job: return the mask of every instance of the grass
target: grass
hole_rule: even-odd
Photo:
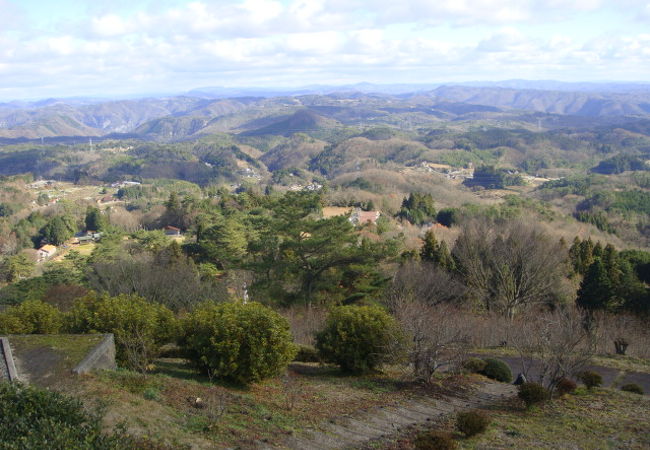
[[[16,363],[20,378],[31,383],[44,387],[58,387],[68,384],[73,379],[72,370],[102,339],[103,335],[25,335],[17,336],[11,335],[8,340],[14,351],[13,355]]]
[[[98,334],[96,335],[22,335],[8,336],[12,346],[16,349],[16,353],[44,349],[50,350],[61,354],[66,361],[73,366],[79,363],[88,353],[92,349],[103,339],[103,335]]]
[[[500,411],[492,413],[493,422],[485,434],[469,439],[460,440],[461,448],[588,448],[592,449],[607,448],[650,448],[650,422],[647,417],[650,406],[650,399],[623,392],[603,389],[594,391],[578,390],[576,395],[569,395],[527,412],[522,410]]]
[[[532,449],[570,448],[591,449],[609,449],[613,448],[640,449],[650,448],[650,422],[647,418],[647,414],[650,409],[650,398],[614,390],[600,389],[589,391],[580,387],[575,394],[568,395],[528,410],[515,398],[506,401],[487,412],[492,422],[485,432],[468,439],[455,430],[455,416],[423,428],[412,430],[387,442],[375,442],[372,448],[409,450],[414,448],[413,441],[419,432],[432,429],[438,431],[451,433],[461,449],[491,449],[495,448]]]
[[[619,370],[629,372],[633,372],[650,373],[650,359],[639,358],[630,356],[610,354],[593,356],[592,363],[595,365]],[[472,349],[472,354],[501,357],[519,357],[519,353],[515,349],[508,347],[486,347]]]
[[[248,448],[262,442],[274,445],[280,444],[285,437],[306,428],[313,428],[333,418],[376,406],[394,404],[416,394],[417,386],[402,381],[393,373],[379,373],[362,376],[348,376],[331,366],[297,363],[292,365],[287,375],[246,387],[214,382],[197,372],[182,359],[163,358],[156,361],[156,372],[144,375],[125,370],[105,371],[84,377],[78,392],[108,405],[108,426],[114,425],[118,419],[126,422],[131,432],[138,434],[163,437],[169,443],[187,444],[197,448],[243,447]],[[197,398],[202,404],[197,408]]]

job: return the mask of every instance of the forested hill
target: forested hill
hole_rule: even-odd
[[[492,86],[486,87],[459,85],[442,86],[426,91],[419,89],[405,93],[396,88],[385,89],[394,93],[378,93],[382,87],[359,85],[324,94],[300,90],[295,94],[276,93],[265,96],[242,96],[246,91],[219,91],[224,97],[230,92],[241,96],[217,99],[210,89],[193,91],[189,95],[112,101],[74,99],[62,100],[51,99],[32,103],[16,102],[0,104],[0,138],[19,139],[55,138],[64,136],[97,137],[115,133],[127,133],[147,139],[175,140],[218,132],[230,132],[254,134],[278,134],[278,128],[305,130],[319,127],[329,120],[351,125],[370,121],[410,127],[450,120],[502,119],[511,120],[527,114],[542,113],[553,115],[554,126],[593,125],[581,118],[597,118],[596,125],[620,123],[628,118],[650,117],[650,89],[632,86],[626,90],[551,90]],[[332,127],[334,122],[324,124]]]

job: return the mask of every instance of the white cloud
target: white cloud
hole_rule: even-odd
[[[574,30],[569,27],[547,26],[570,14],[590,14],[615,3],[596,0],[458,0],[454,2],[434,2],[430,0],[375,0],[372,9],[362,0],[293,0],[287,3],[274,0],[247,0],[239,2],[215,2],[205,0],[168,8],[144,9],[129,15],[116,10],[67,26],[64,31],[26,32],[19,36],[0,29],[0,95],[33,95],[37,92],[54,95],[152,90],[186,90],[202,84],[244,85],[256,82],[294,84],[331,83],[337,80],[387,82],[412,81],[443,81],[453,79],[508,78],[510,73],[533,78],[554,77],[565,79],[610,79],[616,77],[647,79],[650,74],[650,35],[620,26],[627,33],[609,34],[598,28]],[[619,0],[624,3],[631,23],[647,9],[648,0]],[[547,28],[534,28],[540,20]]]

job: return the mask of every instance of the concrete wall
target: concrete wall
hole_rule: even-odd
[[[6,377],[10,381],[15,381],[18,379],[16,370],[11,350],[8,339],[5,337],[0,337],[0,370],[1,374],[0,378]]]
[[[115,357],[116,354],[114,338],[113,334],[106,334],[100,343],[88,353],[88,354],[72,371],[77,374],[82,374],[87,373],[93,370],[102,369],[113,369],[117,368]]]

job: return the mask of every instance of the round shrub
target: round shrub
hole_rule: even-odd
[[[118,363],[136,370],[145,371],[153,358],[157,356],[162,345],[176,339],[178,335],[178,329],[176,320],[172,312],[163,305],[149,302],[140,296],[123,294],[115,297],[111,297],[107,295],[98,296],[92,293],[75,301],[68,317],[68,329],[74,333],[113,333],[115,337]]]
[[[480,373],[484,371],[487,364],[485,360],[479,358],[473,357],[469,357],[463,364],[463,368],[467,371],[471,373]]]
[[[475,410],[467,411],[458,413],[456,419],[456,429],[468,437],[470,437],[484,432],[490,423],[490,418],[483,412]]]
[[[330,313],[323,330],[316,336],[316,347],[324,361],[339,365],[343,371],[354,373],[362,373],[374,370],[389,359],[391,342],[398,332],[398,328],[395,319],[381,308],[374,306],[342,306],[334,308]]]
[[[568,378],[562,378],[557,382],[555,390],[561,396],[567,394],[573,393],[577,388],[577,384],[572,380]]]
[[[55,307],[39,300],[26,300],[20,304],[9,308],[0,314],[0,334],[55,334],[59,332],[63,323],[63,314]]]
[[[586,371],[579,373],[578,378],[588,389],[592,389],[592,388],[601,386],[603,381],[602,377],[599,373],[592,371]]]
[[[297,344],[297,352],[295,358],[294,356],[294,361],[301,362],[320,362],[320,357],[318,353],[317,349],[312,346]]]
[[[523,400],[527,408],[529,408],[536,404],[538,404],[548,400],[549,396],[548,390],[543,386],[537,383],[528,382],[521,384],[518,388],[518,397]]]
[[[296,350],[287,320],[273,310],[258,303],[225,303],[217,304],[209,302],[201,305],[186,317],[184,324],[184,334],[181,345],[187,357],[202,371],[212,376],[242,384],[247,384],[280,374],[294,357]]]
[[[487,377],[501,382],[508,383],[512,382],[512,374],[511,370],[508,365],[504,362],[497,359],[489,358],[485,360],[486,365],[481,373]]]
[[[631,384],[626,384],[622,386],[621,385],[621,390],[624,391],[641,395],[645,394],[643,388],[639,385],[635,383],[629,383]]]
[[[449,433],[445,433],[433,431],[428,431],[426,432],[419,433],[413,441],[414,449],[421,450],[453,450],[457,448],[457,444]]]

